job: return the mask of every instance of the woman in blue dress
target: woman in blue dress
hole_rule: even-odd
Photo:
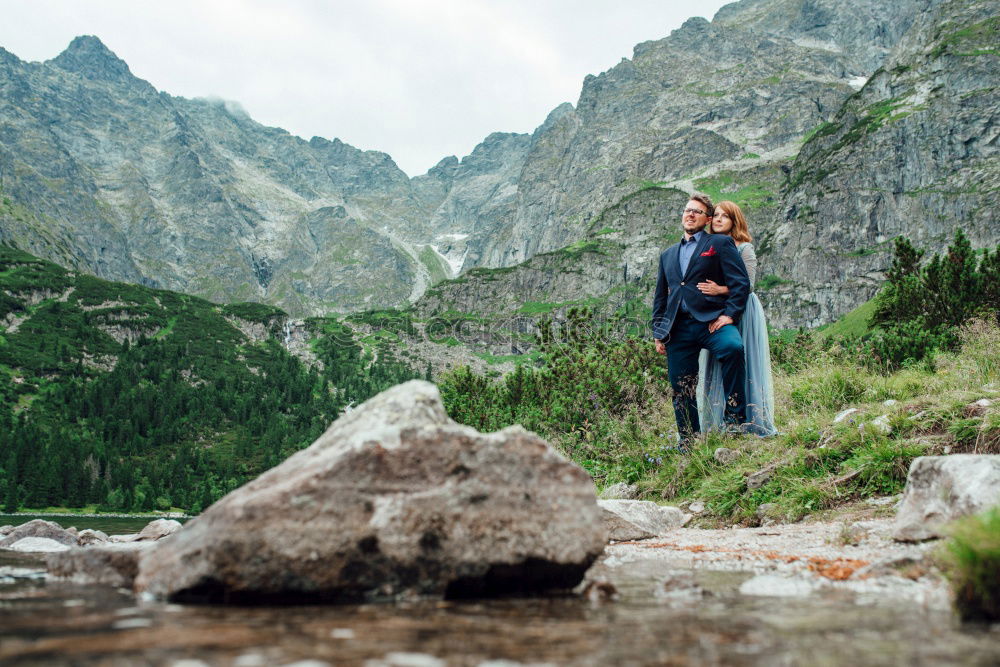
[[[744,428],[749,432],[763,437],[775,435],[777,431],[774,425],[774,402],[768,334],[763,308],[756,294],[751,290],[745,311],[738,325],[744,343],[747,377],[745,392],[748,424]],[[697,401],[702,431],[723,430],[724,398],[722,388],[721,366],[706,349],[701,352]],[[738,205],[729,201],[722,201],[715,206],[715,213],[710,227],[713,234],[729,234],[736,243],[747,269],[752,287],[756,282],[757,260],[746,219]],[[698,284],[698,290],[709,295],[722,295],[728,293],[728,287],[709,281]]]

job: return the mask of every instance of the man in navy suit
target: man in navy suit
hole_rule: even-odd
[[[735,324],[743,313],[750,290],[748,273],[733,240],[728,234],[713,235],[704,230],[715,213],[710,199],[705,195],[693,194],[688,202],[682,216],[683,239],[661,253],[652,314],[653,333],[657,352],[667,355],[668,373],[674,395],[673,404],[681,442],[679,448],[684,452],[694,434],[700,432],[696,400],[700,350],[709,349],[720,362],[726,399],[725,422],[738,429],[747,421],[744,391],[746,373],[743,342]],[[708,280],[730,287],[727,295],[706,295],[697,289],[697,284]]]

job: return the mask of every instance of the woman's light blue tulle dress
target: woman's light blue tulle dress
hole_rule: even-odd
[[[747,417],[750,431],[759,436],[772,436],[778,433],[774,425],[774,398],[767,327],[763,308],[756,294],[751,291],[743,317],[737,325],[744,343],[747,377],[745,392],[747,404]],[[721,366],[707,350],[702,350],[700,358],[699,379],[697,399],[700,425],[703,432],[724,429],[724,401]],[[746,264],[753,285],[756,275],[756,258],[752,244],[742,243],[737,245]]]

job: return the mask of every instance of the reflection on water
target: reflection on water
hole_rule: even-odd
[[[30,577],[27,573],[43,571],[40,557],[7,552],[0,557],[0,665],[77,665],[170,664],[183,659],[197,659],[209,665],[280,665],[311,658],[339,665],[357,665],[395,653],[426,654],[421,664],[478,665],[489,660],[580,665],[792,664],[829,665],[855,664],[876,665],[935,664],[996,665],[1000,660],[1000,631],[988,628],[960,628],[951,614],[897,601],[862,604],[845,591],[822,592],[800,599],[740,596],[738,588],[748,575],[698,570],[679,572],[659,561],[608,571],[621,596],[617,602],[593,603],[578,597],[330,606],[270,607],[209,607],[137,602],[128,591]],[[685,585],[664,595],[663,580],[685,581]]]

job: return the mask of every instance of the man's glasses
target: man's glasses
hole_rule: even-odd
[[[696,215],[707,215],[707,212],[699,209],[685,208],[683,212],[686,214],[688,213]]]

